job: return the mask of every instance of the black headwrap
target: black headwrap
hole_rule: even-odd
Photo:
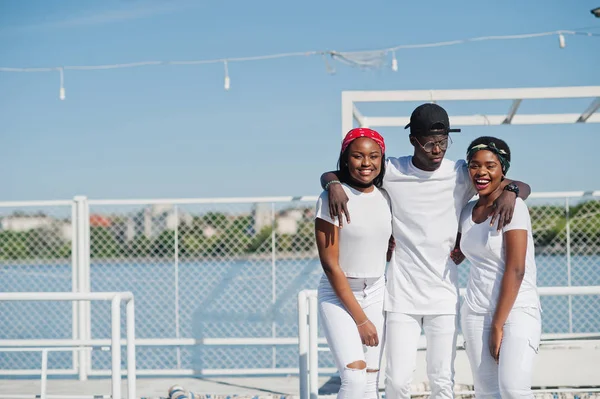
[[[477,151],[482,150],[487,150],[492,152],[497,155],[497,156],[500,161],[503,173],[505,176],[510,166],[510,162],[507,157],[508,153],[504,150],[498,148],[494,142],[490,142],[489,144],[478,144],[473,146],[468,149],[467,154],[467,161],[470,162],[473,156]]]

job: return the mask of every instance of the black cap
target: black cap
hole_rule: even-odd
[[[460,132],[462,129],[450,129],[449,117],[446,111],[439,105],[432,103],[425,103],[416,108],[411,115],[410,123],[405,126],[405,130],[410,127],[411,134],[416,135],[423,135],[446,134],[453,132]]]

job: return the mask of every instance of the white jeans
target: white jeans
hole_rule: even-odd
[[[532,367],[534,358],[538,351],[541,334],[541,316],[538,308],[520,308],[512,309],[503,328],[503,334],[498,365],[492,357],[489,350],[490,327],[493,315],[475,313],[464,303],[461,310],[461,322],[465,343],[465,347],[473,374],[476,398],[534,398],[531,389]]]
[[[410,399],[412,375],[415,369],[419,338],[423,328],[427,342],[426,360],[427,364],[427,372],[431,389],[431,398],[435,399],[446,398],[453,398],[454,376],[454,361],[456,353],[457,323],[457,316],[452,314],[438,315],[414,315],[395,312],[386,312],[386,336],[385,349],[387,362],[386,375],[386,399]]]
[[[378,399],[378,372],[367,372],[366,370],[379,370],[383,341],[383,330],[384,326],[383,303],[385,284],[385,278],[348,278],[351,289],[366,315],[375,326],[379,337],[379,344],[376,348],[363,345],[355,322],[335,293],[326,276],[322,276],[318,290],[318,304],[321,323],[328,343],[341,378],[341,385],[337,399]],[[352,369],[346,366],[357,361],[365,361],[366,369]]]

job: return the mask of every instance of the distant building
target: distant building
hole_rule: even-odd
[[[59,227],[59,232],[62,238],[67,241],[71,241],[73,237],[73,227],[71,222],[60,222]]]
[[[193,221],[193,217],[188,213],[178,208],[177,210],[173,205],[163,204],[159,204],[144,209],[133,217],[133,228],[136,235],[142,234],[148,238],[157,238],[164,230],[175,230],[177,226],[183,224],[190,225]]]
[[[56,221],[56,219],[44,215],[40,216],[26,215],[13,215],[2,218],[1,224],[2,230],[12,231],[17,232],[22,232],[35,229],[44,228],[51,228]]]
[[[62,239],[68,241],[72,239],[72,226],[70,221],[59,220],[46,215],[11,215],[2,218],[0,222],[1,230],[17,232],[24,232],[32,230],[41,230],[52,231]]]
[[[203,235],[208,238],[209,238],[217,234],[218,230],[213,227],[209,226],[207,226],[202,229],[202,231]]]
[[[277,226],[276,230],[278,234],[286,234],[293,235],[298,232],[298,222],[302,220],[304,216],[302,210],[298,209],[291,209],[289,210],[285,210],[280,213],[277,218]]]
[[[276,230],[277,234],[284,234],[293,235],[297,233],[298,227],[298,222],[295,218],[287,216],[282,216],[277,219],[277,225]]]
[[[273,222],[272,209],[272,205],[269,203],[256,203],[252,211],[252,215],[254,222],[254,232],[259,233],[263,228],[267,226],[271,227]]]
[[[112,224],[112,220],[102,215],[95,214],[91,214],[93,215],[90,215],[90,227],[110,227]]]

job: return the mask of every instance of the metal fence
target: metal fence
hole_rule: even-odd
[[[314,197],[243,198],[239,199],[92,200],[77,196],[73,201],[0,203],[0,290],[5,292],[28,291],[131,291],[136,299],[137,366],[139,375],[260,374],[297,372],[297,294],[302,290],[316,288],[321,271],[313,236]],[[600,193],[537,193],[528,200],[535,234],[539,286],[573,286],[600,285]],[[50,338],[61,339],[107,340],[109,336],[110,307],[102,303],[62,304],[25,303],[21,304],[0,304],[0,347],[9,340],[26,339],[31,344]],[[581,297],[546,297],[542,298],[544,333],[579,333],[600,332],[600,298],[596,296]],[[54,356],[48,367],[55,373],[74,374],[83,368],[88,375],[105,375],[111,366],[109,353],[94,351],[77,356],[67,353]],[[36,373],[40,360],[26,353],[1,353],[0,360],[2,372]],[[319,358],[320,367],[331,367],[332,360],[327,353]],[[460,265],[461,286],[465,286],[468,264]]]

